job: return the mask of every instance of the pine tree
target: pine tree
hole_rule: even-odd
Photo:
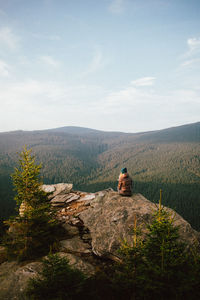
[[[16,166],[14,174],[12,176],[14,185],[17,192],[15,199],[18,205],[19,205],[23,202],[31,206],[38,205],[38,196],[44,196],[44,191],[43,193],[40,189],[41,182],[40,181],[40,176],[41,164],[37,165],[36,165],[34,156],[31,156],[32,150],[27,150],[26,145],[20,155],[19,163],[19,167],[17,168]]]
[[[6,246],[9,258],[16,258],[20,260],[29,259],[48,253],[51,245],[56,242],[56,231],[58,227],[58,224],[54,217],[48,197],[48,194],[41,190],[40,172],[41,166],[35,163],[35,157],[31,155],[32,149],[28,150],[25,146],[19,158],[19,167],[15,168],[15,172],[12,176],[14,185],[17,192],[15,199],[18,205],[23,204],[25,209],[20,215],[6,222],[10,227],[4,240],[4,245]]]

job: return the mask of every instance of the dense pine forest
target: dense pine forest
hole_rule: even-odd
[[[126,166],[134,182],[134,192],[139,192],[152,201],[158,202],[160,187],[163,191],[163,204],[174,209],[186,219],[195,229],[200,230],[200,158],[200,123],[196,123],[158,131],[133,134],[118,132],[104,132],[85,128],[71,127],[66,127],[50,130],[26,132],[20,131],[0,133],[0,218],[4,219],[15,213],[15,204],[13,200],[14,194],[10,175],[13,173],[18,160],[18,154],[24,145],[32,149],[38,161],[42,163],[42,176],[45,183],[73,182],[75,189],[95,192],[95,191],[110,187],[116,190],[117,180],[121,168]]]

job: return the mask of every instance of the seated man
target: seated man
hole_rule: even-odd
[[[122,167],[121,172],[119,176],[118,185],[118,193],[121,195],[127,196],[131,196],[132,194],[132,180],[131,178],[127,172],[127,168],[123,168]]]

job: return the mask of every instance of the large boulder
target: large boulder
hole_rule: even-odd
[[[147,224],[151,224],[153,215],[157,208],[157,205],[148,200],[140,194],[134,194],[130,197],[125,197],[120,195],[111,189],[106,190],[94,193],[87,193],[75,191],[65,195],[64,194],[55,196],[51,201],[52,205],[57,211],[57,217],[62,223],[64,227],[71,231],[70,228],[74,230],[74,226],[78,228],[80,237],[79,244],[81,250],[85,248],[87,242],[92,249],[92,253],[100,257],[113,257],[118,255],[118,250],[123,240],[132,241],[134,223],[136,218],[137,225],[141,230],[144,238],[147,231]],[[181,216],[171,209],[164,207],[171,215],[174,221],[174,225],[179,227],[180,240],[181,240],[190,246],[195,244],[199,244],[200,238],[200,234],[192,228],[190,224],[185,220]],[[77,252],[77,244],[71,241],[70,252]],[[57,208],[54,204],[58,204]],[[80,245],[81,241],[84,245]]]
[[[123,240],[126,240],[131,243],[133,235],[134,220],[137,219],[137,225],[141,230],[144,237],[146,232],[146,225],[151,223],[153,214],[157,208],[156,205],[148,200],[140,194],[135,194],[131,197],[123,197],[114,192],[110,191],[103,196],[98,196],[94,202],[91,202],[90,207],[79,214],[79,217],[89,231],[91,236],[92,252],[101,257],[117,255],[120,245]],[[169,208],[164,208],[168,210],[174,219],[174,225],[179,226],[180,239],[189,245],[193,245],[199,242],[199,233],[192,229],[191,225],[179,215]]]

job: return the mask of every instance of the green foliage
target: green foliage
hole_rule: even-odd
[[[172,216],[166,211],[160,208],[154,215],[152,224],[147,226],[148,232],[144,242],[139,235],[134,230],[134,242],[130,245],[125,242],[121,246],[120,253],[123,261],[117,266],[114,278],[114,285],[119,299],[196,299],[200,296],[199,281],[199,277],[198,273],[200,265],[200,258],[198,253],[194,254],[188,249],[186,249],[186,245],[179,241],[178,227],[174,226]]]
[[[42,271],[38,274],[39,276],[30,280],[27,292],[29,299],[35,299],[39,300],[48,299],[83,299],[83,289],[84,283],[86,278],[83,273],[78,270],[73,268],[68,264],[68,260],[59,256],[55,254],[56,255],[48,255],[48,257],[43,260],[43,267]]]
[[[20,205],[23,201],[32,206],[34,206],[38,201],[38,197],[42,199],[44,195],[44,194],[39,188],[41,184],[40,180],[39,182],[39,178],[41,167],[41,163],[40,165],[36,165],[35,161],[35,157],[31,156],[32,149],[28,150],[25,146],[21,154],[20,152],[19,167],[15,167],[15,172],[12,176],[14,185],[17,192],[17,194],[14,198],[18,205]]]
[[[14,183],[17,194],[15,198],[18,204],[24,204],[24,212],[20,215],[5,222],[9,227],[9,228],[3,242],[7,249],[8,258],[16,258],[19,260],[32,259],[35,257],[43,255],[49,252],[50,246],[57,242],[56,233],[58,229],[58,224],[54,217],[48,197],[48,194],[41,190],[40,187],[41,183],[39,179],[39,174],[41,166],[35,165],[35,158],[31,156],[31,150],[24,149],[20,155],[21,159],[19,161],[20,167],[15,169],[13,176]]]

